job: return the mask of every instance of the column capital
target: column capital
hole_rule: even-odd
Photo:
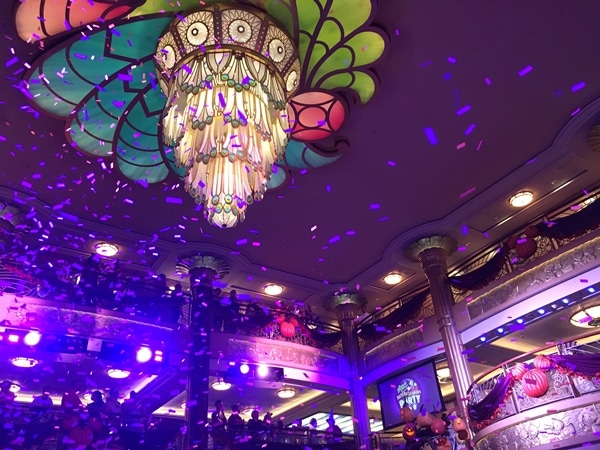
[[[229,266],[224,260],[210,255],[205,255],[200,254],[187,258],[181,259],[175,269],[197,279],[195,280],[190,280],[190,284],[194,285],[194,281],[198,281],[202,284],[209,284],[216,279],[218,279],[229,273]]]
[[[424,263],[423,258],[427,256],[431,257],[436,254],[445,259],[448,256],[452,255],[457,249],[457,243],[455,239],[451,237],[442,235],[437,235],[420,239],[417,241],[409,245],[405,250],[405,255],[410,261]]]
[[[367,301],[364,297],[357,293],[342,292],[338,292],[325,301],[324,306],[327,311],[334,311],[339,319],[337,320],[351,319],[353,320],[356,316],[356,312],[366,305]]]

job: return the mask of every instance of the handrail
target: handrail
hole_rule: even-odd
[[[560,342],[541,347],[505,361],[491,369],[488,370],[476,378],[470,385],[475,385],[488,376],[497,370],[501,369],[509,364],[525,359],[545,350],[550,348],[555,347],[560,344]],[[596,335],[600,336],[600,330],[596,330],[576,337],[570,340],[574,341],[588,338]]]

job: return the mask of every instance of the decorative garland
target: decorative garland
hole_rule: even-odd
[[[554,239],[571,239],[586,234],[600,226],[600,199],[577,212],[568,216],[548,222],[541,222],[535,225],[528,226],[523,233],[525,237],[511,236],[493,258],[478,268],[468,273],[458,276],[448,277],[449,284],[462,291],[473,291],[483,288],[495,279],[508,258],[510,250],[514,250],[522,260],[530,259],[535,253],[537,249],[536,237],[541,236]]]

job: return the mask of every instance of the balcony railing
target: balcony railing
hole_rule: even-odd
[[[362,349],[374,344],[407,325],[416,321],[435,315],[430,295],[422,301],[417,311],[409,310],[410,314],[403,316],[399,314],[399,309],[406,306],[417,295],[427,289],[426,284],[407,294],[405,294],[364,318],[358,325],[359,330],[372,324],[380,331],[376,333],[359,333]],[[593,227],[575,236],[556,239],[543,236],[537,236],[533,238],[537,246],[534,254],[526,258],[520,258],[515,248],[509,250],[508,256],[492,279],[485,280],[484,285],[503,278],[516,271],[522,271],[526,265],[535,260],[557,251],[568,244],[591,232]],[[512,233],[474,256],[449,272],[449,277],[456,277],[470,273],[482,267],[496,256],[498,250],[510,236],[522,236],[528,227],[525,227]],[[595,192],[567,205],[548,215],[537,219],[535,223],[543,222],[548,223],[576,214],[593,203],[600,198],[600,191]],[[454,298],[457,303],[463,300],[468,299],[474,294],[474,290],[452,288]],[[390,321],[390,317],[395,314],[397,316],[395,321]],[[378,325],[385,322],[385,326]]]
[[[578,433],[582,435],[596,433],[595,423],[600,419],[598,411],[600,404],[600,374],[593,376],[585,376],[577,372],[577,368],[573,365],[573,370],[567,370],[563,367],[546,368],[543,373],[548,386],[547,391],[531,392],[531,386],[539,383],[533,378],[520,376],[527,368],[519,365],[533,359],[536,354],[544,354],[552,359],[552,355],[596,355],[600,361],[600,334],[596,331],[581,336],[568,343],[542,347],[494,367],[476,379],[469,391],[469,408],[473,415],[482,407],[493,408],[499,400],[497,409],[487,411],[487,419],[470,422],[477,442],[481,441],[476,448],[495,448],[498,439],[505,439],[515,433],[521,433],[524,437],[523,443],[515,442],[516,448],[529,448],[553,442],[558,442]],[[512,387],[504,390],[497,388],[508,380]],[[536,430],[535,436],[529,436],[529,430]],[[590,426],[585,425],[591,419]]]

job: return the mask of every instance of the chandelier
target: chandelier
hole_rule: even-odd
[[[179,15],[170,24],[161,37],[155,55],[160,85],[167,98],[162,121],[163,143],[173,151],[176,165],[185,167],[185,188],[199,205],[203,206],[204,215],[210,223],[225,228],[232,227],[244,220],[247,207],[263,198],[275,163],[283,157],[291,126],[287,114],[287,103],[297,90],[300,68],[297,49],[292,39],[285,30],[264,12],[236,5],[221,4]]]

